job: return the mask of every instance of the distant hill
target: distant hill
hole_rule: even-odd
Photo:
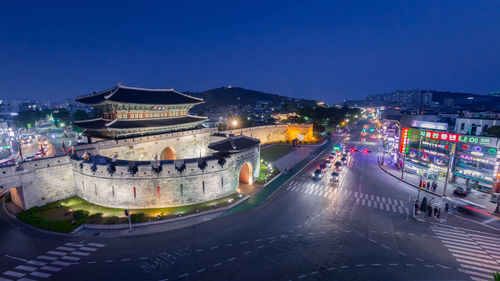
[[[287,103],[310,105],[316,104],[316,101],[313,100],[297,99],[284,96],[246,89],[239,87],[221,87],[201,92],[184,92],[187,94],[204,99],[205,103],[201,107],[215,107],[240,104],[241,105],[248,105],[255,106],[258,101],[271,101],[276,104]]]

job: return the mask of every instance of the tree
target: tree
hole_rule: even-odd
[[[500,126],[494,126],[490,127],[485,131],[492,136],[497,137],[495,138],[500,138]]]
[[[68,125],[71,120],[71,116],[70,112],[66,109],[58,109],[60,110],[55,110],[52,114],[52,115],[54,119],[54,125],[55,123],[56,127],[59,127],[59,124],[63,123],[66,125]]]
[[[24,128],[33,127],[37,121],[41,119],[40,112],[36,111],[21,111],[23,112],[19,112],[17,116],[15,116],[13,120],[16,126],[22,128],[20,127]]]
[[[82,110],[77,110],[73,113],[72,120],[73,121],[85,120],[89,119],[88,113]],[[73,126],[73,130],[78,133],[84,132],[83,131],[81,128],[74,125]]]

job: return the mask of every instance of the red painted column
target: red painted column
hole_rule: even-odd
[[[135,185],[133,189],[134,193],[134,200],[136,197],[136,189]]]

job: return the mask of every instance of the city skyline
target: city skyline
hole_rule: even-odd
[[[347,99],[361,99],[368,95],[403,89],[426,89],[483,94],[496,90],[496,79],[500,72],[494,65],[498,64],[495,47],[500,39],[494,35],[500,28],[498,3],[489,2],[435,3],[319,3],[312,5],[302,2],[280,2],[240,5],[228,2],[179,4],[162,3],[154,5],[120,2],[120,6],[110,3],[75,6],[30,4],[22,8],[17,3],[8,3],[1,18],[4,41],[0,46],[0,56],[3,62],[0,72],[0,97],[4,99],[46,97],[58,100],[85,94],[118,82],[141,87],[162,88],[172,87],[180,91],[196,92],[229,85],[292,97],[337,102]]]

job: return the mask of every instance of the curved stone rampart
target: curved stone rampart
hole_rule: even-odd
[[[110,165],[97,165],[91,162],[72,160],[74,174],[76,194],[80,197],[94,204],[117,208],[151,208],[170,207],[203,202],[213,200],[233,193],[239,184],[239,171],[245,163],[250,162],[254,168],[259,166],[260,149],[257,147],[246,151],[229,155],[222,161],[213,158],[206,160],[200,169],[200,159],[181,160],[161,165],[160,172],[155,171],[151,163],[140,164],[131,169],[129,165],[116,165],[114,172],[110,172]],[[259,177],[259,169],[253,169],[253,177]]]

